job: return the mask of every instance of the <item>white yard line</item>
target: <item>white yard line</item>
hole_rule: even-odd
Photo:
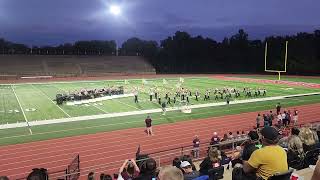
[[[22,106],[18,97],[13,87],[13,85],[11,85],[11,88],[16,98],[22,113],[28,128],[31,135],[32,135],[32,131],[29,123],[23,108],[22,107]]]
[[[131,107],[138,110],[142,110],[141,109],[134,106],[130,105],[126,103],[121,102],[120,100],[112,99],[113,100],[118,102],[129,107]]]
[[[99,107],[97,106],[99,105],[93,105],[93,107],[94,107],[101,111],[105,113],[110,113],[106,111]]]
[[[52,102],[54,101],[49,98],[51,97],[48,97],[43,91],[42,93],[42,89],[41,91],[38,87],[37,89],[32,83],[31,86],[35,89],[39,91],[51,102],[57,107],[66,115],[70,118],[71,116],[59,106],[54,102]]]
[[[58,119],[46,120],[34,121],[30,122],[30,125],[34,126],[41,125],[53,124],[79,121],[92,120],[105,118],[120,117],[126,116],[137,115],[162,112],[162,108],[159,108],[155,109],[143,110],[126,112],[114,113],[103,114],[97,115],[83,116],[68,118]],[[275,100],[279,100],[291,97],[298,97],[299,95],[292,95],[288,96],[285,96],[271,97],[254,99],[231,101],[230,104],[242,104],[254,102],[259,102]],[[193,105],[189,106],[189,108],[194,109],[198,108],[213,107],[219,106],[226,105],[226,102],[220,102],[216,103],[212,103],[204,104]],[[8,124],[0,125],[0,129],[5,129],[21,127],[25,127],[25,123],[17,123],[13,124]],[[173,107],[171,108],[167,108],[167,111],[177,111],[182,109],[179,107]],[[300,96],[307,95],[320,95],[320,91],[319,93],[299,94],[301,95]]]

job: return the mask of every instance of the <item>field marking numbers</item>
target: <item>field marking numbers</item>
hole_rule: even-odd
[[[32,136],[32,131],[30,126],[29,123],[29,122],[23,109],[19,99],[12,85],[11,84],[11,88],[16,98],[18,103],[23,115],[28,127],[30,133]]]
[[[51,100],[49,96],[45,94],[42,90],[36,87],[32,84],[30,85],[35,89],[36,89],[42,93],[45,97],[57,107],[66,115],[69,117],[72,117],[70,115],[59,106],[54,102]]]

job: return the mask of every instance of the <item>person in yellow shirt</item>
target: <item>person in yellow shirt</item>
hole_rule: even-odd
[[[288,171],[287,156],[285,150],[281,147],[277,145],[279,139],[278,136],[278,131],[274,128],[269,126],[265,126],[261,131],[263,148],[257,150],[253,152],[248,161],[244,161],[243,167],[243,171],[246,173],[256,172],[257,176],[262,178],[262,179],[266,180],[271,176],[277,173],[283,173]]]

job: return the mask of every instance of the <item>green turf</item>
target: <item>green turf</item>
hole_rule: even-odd
[[[291,76],[281,75],[281,80],[287,81],[300,82],[315,83],[320,84],[320,76],[318,77],[309,77],[311,78],[305,77],[295,77]],[[232,75],[232,77],[253,78],[256,79],[265,79],[274,80],[278,80],[278,75],[243,75],[239,76],[235,75]]]
[[[163,84],[163,79],[148,79],[147,84],[142,87],[142,80],[129,80],[129,84],[124,84],[124,80],[108,81],[74,82],[59,83],[0,85],[0,119],[0,124],[9,123],[24,122],[25,120],[21,110],[35,108],[37,111],[24,111],[28,121],[55,119],[88,115],[93,115],[118,112],[123,112],[161,108],[157,102],[150,102],[148,92],[150,88],[156,85],[160,90],[163,99],[165,91],[173,91],[180,78],[167,78],[167,84]],[[136,115],[132,116],[100,119],[77,122],[38,126],[32,127],[34,135],[30,136],[27,128],[18,128],[14,129],[0,130],[0,145],[11,144],[55,138],[69,136],[121,129],[144,126],[143,121],[146,115]],[[189,89],[193,92],[198,89],[202,95],[199,101],[195,101],[194,97],[190,98],[191,104],[196,104],[216,102],[211,94],[210,101],[202,101],[203,94],[207,88],[215,88],[232,87],[242,89],[245,87],[256,88],[267,88],[267,97],[298,94],[316,92],[320,91],[316,89],[310,89],[303,87],[290,87],[286,85],[274,84],[247,83],[236,81],[225,81],[203,77],[197,78],[185,78],[183,86]],[[64,93],[71,92],[85,88],[101,88],[110,85],[125,85],[125,91],[129,92],[137,86],[140,90],[139,98],[140,102],[137,104],[133,102],[133,97],[123,98],[103,101],[95,104],[93,103],[85,105],[71,106],[63,105],[58,107],[53,100],[57,93]],[[196,109],[193,109],[192,114],[183,114],[180,112],[169,112],[166,117],[162,117],[158,114],[152,114],[155,124],[170,123],[174,122],[199,118],[218,116],[261,110],[273,107],[277,101],[270,101],[266,102],[258,102],[245,106],[240,104],[227,107],[226,106]],[[288,106],[320,102],[320,96],[311,96],[309,97],[301,97],[288,100],[284,106]],[[12,112],[8,110],[18,110],[19,112]],[[244,99],[243,96],[238,99]]]

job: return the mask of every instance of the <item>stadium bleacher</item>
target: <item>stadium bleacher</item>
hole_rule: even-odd
[[[155,74],[155,70],[153,66],[149,63],[142,57],[136,56],[84,56],[44,55],[0,55],[0,70],[2,78],[7,77],[18,75],[16,76],[36,76],[49,75],[59,77],[79,76],[83,75],[92,76],[101,76],[111,74],[123,75],[124,74]],[[130,71],[126,70],[130,69]]]

